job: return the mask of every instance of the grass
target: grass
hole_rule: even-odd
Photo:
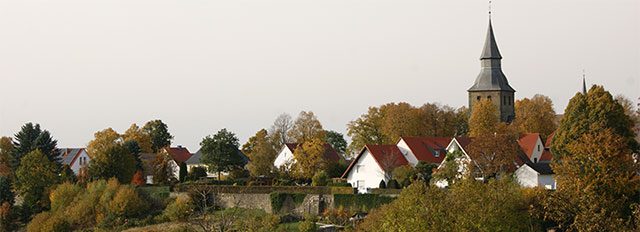
[[[279,231],[292,232],[296,232],[300,231],[298,230],[300,222],[294,222],[290,223],[283,223],[279,225],[277,230]]]

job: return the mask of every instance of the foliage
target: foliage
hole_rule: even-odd
[[[122,136],[122,140],[125,142],[130,141],[135,141],[138,145],[140,149],[141,152],[146,153],[152,153],[153,151],[152,139],[150,135],[145,133],[144,133],[143,129],[140,128],[134,123],[125,132]]]
[[[543,139],[546,139],[550,134],[554,132],[557,126],[555,122],[556,113],[553,107],[552,100],[547,96],[536,94],[532,99],[524,98],[515,102],[515,119],[512,124],[519,133],[540,133]]]
[[[0,140],[0,175],[9,175],[13,176],[14,174],[13,172],[15,167],[19,166],[17,162],[14,158],[12,153],[14,148],[13,142],[11,138],[9,137],[1,137]]]
[[[131,184],[132,185],[141,187],[145,187],[146,185],[146,179],[144,175],[143,170],[139,169],[137,169],[132,179]]]
[[[183,182],[186,180],[187,174],[188,176],[187,166],[185,162],[180,162],[179,169],[179,182]]]
[[[272,141],[277,148],[283,147],[285,143],[292,142],[288,136],[289,131],[293,125],[293,120],[289,114],[283,113],[277,117],[270,129],[268,133],[272,135]]]
[[[171,145],[171,141],[174,137],[170,134],[168,130],[168,126],[160,120],[153,120],[148,122],[144,125],[142,129],[144,133],[151,137],[152,150],[154,153],[157,152],[163,148]]]
[[[312,180],[312,186],[326,186],[329,178],[327,174],[324,170],[322,170],[313,175]]]
[[[203,177],[207,177],[206,167],[197,166],[194,166],[196,167],[192,167],[188,175],[188,180],[189,180],[193,181],[198,180]]]
[[[390,103],[377,107],[370,107],[367,113],[348,123],[347,136],[351,137],[351,143],[347,149],[349,154],[355,154],[363,147],[368,144],[394,144],[400,136],[411,137],[441,137],[466,136],[468,129],[468,110],[463,107],[457,110],[448,106],[442,106],[438,104],[426,104],[421,107],[414,107],[407,103]]]
[[[91,180],[103,179],[108,179],[114,177],[118,179],[122,183],[130,183],[136,171],[136,164],[134,156],[130,151],[119,144],[114,144],[108,147],[102,147],[99,149],[94,151],[93,156],[89,163],[88,174]]]
[[[250,160],[247,167],[252,177],[265,176],[271,176],[271,171],[274,167],[273,166],[274,161],[277,155],[277,151],[275,146],[268,134],[267,130],[263,129],[256,133],[253,137],[249,138],[249,140],[243,147],[243,152],[247,155]]]
[[[7,202],[13,205],[14,201],[14,194],[11,189],[12,181],[11,177],[7,175],[0,175],[0,204]]]
[[[43,154],[38,149],[29,153],[22,158],[20,165],[16,172],[15,190],[24,198],[23,208],[29,213],[33,214],[49,208],[50,201],[48,197],[51,187],[58,183],[59,179],[57,172],[58,169],[56,165],[52,162]]]
[[[632,129],[634,125],[632,120],[626,115],[623,107],[613,99],[610,93],[601,86],[594,85],[586,94],[578,93],[571,99],[569,103],[554,135],[551,145],[551,151],[555,160],[572,154],[567,151],[567,145],[573,141],[580,139],[585,134],[593,133],[602,128],[609,128],[615,135],[623,138],[623,143],[634,151],[638,151],[638,143],[634,140],[635,134]]]
[[[469,119],[469,137],[475,137],[486,136],[492,134],[494,128],[499,122],[498,110],[496,106],[490,100],[485,98],[481,100],[475,104],[471,115]]]
[[[396,179],[391,179],[387,184],[387,188],[392,189],[400,189],[401,187],[401,186]]]
[[[73,171],[69,166],[70,165],[62,165],[62,167],[60,173],[60,181],[63,182],[69,182],[74,183],[78,180],[77,179],[74,172]]]
[[[328,161],[324,155],[325,149],[323,140],[322,140],[316,138],[309,141],[304,142],[298,145],[298,146],[293,153],[296,162],[294,164],[292,169],[294,176],[303,179],[308,179],[312,177],[316,173],[327,168]]]
[[[346,209],[359,211],[360,210],[366,211],[378,208],[383,205],[392,202],[395,198],[393,197],[374,194],[334,194],[334,207],[342,207]]]
[[[300,223],[298,228],[300,232],[316,232],[317,230],[317,224],[316,226],[317,219],[315,216],[311,215],[306,215],[304,221]]]
[[[62,211],[66,207],[70,205],[75,199],[83,190],[80,186],[68,182],[58,185],[56,188],[51,194],[50,199],[51,197],[51,211],[54,212]]]
[[[316,139],[323,141],[327,140],[326,139],[326,133],[323,129],[322,125],[313,112],[309,111],[310,112],[301,111],[297,118],[293,124],[292,128],[288,132],[288,137],[293,141],[297,143],[302,143]]]
[[[321,222],[328,224],[330,224],[344,226],[348,225],[350,223],[349,219],[355,212],[351,210],[345,209],[341,206],[336,209],[326,209],[321,215]]]
[[[418,175],[419,179],[421,179],[427,183],[430,183],[432,176],[434,170],[438,168],[438,164],[429,162],[419,161],[417,165],[416,164],[415,169]]]
[[[405,165],[397,167],[392,171],[393,180],[394,179],[395,180],[403,186],[408,186],[414,181],[418,178],[418,173],[416,169],[410,165]]]
[[[180,195],[166,207],[163,214],[168,217],[172,221],[185,221],[191,213],[192,209],[192,202],[189,196]]]
[[[235,168],[244,166],[244,162],[242,158],[239,154],[238,146],[238,140],[234,133],[230,132],[225,129],[222,129],[214,135],[205,137],[200,144],[201,145],[202,159],[201,161],[208,166],[210,171],[218,173],[218,178],[221,178],[220,172],[230,171]]]
[[[102,152],[102,153],[108,149],[113,147],[122,143],[122,139],[120,135],[116,131],[111,128],[108,128],[101,131],[94,133],[94,138],[87,146],[87,152],[91,159],[94,159],[95,155]]]
[[[579,231],[606,231],[637,230],[638,228],[627,228],[625,224],[630,221],[632,204],[637,201],[638,187],[638,177],[636,171],[640,166],[634,162],[632,151],[626,142],[624,137],[618,135],[614,130],[606,128],[583,134],[579,139],[572,141],[564,147],[570,156],[566,156],[559,162],[554,160],[552,164],[553,169],[556,174],[558,189],[550,197],[545,205],[547,209],[545,216],[553,220],[563,228]]]
[[[62,215],[58,215],[47,212],[42,212],[44,213],[37,214],[27,226],[27,232],[57,232],[72,231],[72,228],[69,222],[64,219]]]
[[[279,192],[278,191],[270,193],[270,200],[273,212],[279,212],[280,210],[284,205],[284,203],[289,196],[297,206],[298,205],[301,204],[304,200],[307,194],[301,193],[293,193]]]
[[[152,165],[153,173],[153,180],[155,184],[166,185],[172,182],[176,179],[175,174],[175,166],[171,164],[174,162],[172,158],[167,149],[161,149],[154,157]]]
[[[245,209],[242,213],[243,220],[238,220],[234,228],[234,231],[250,231],[263,232],[278,231],[277,229],[280,222],[280,218],[278,215],[268,214],[261,210],[251,210]]]
[[[358,226],[358,231],[365,231],[374,227],[376,231],[528,231],[531,227],[532,223],[530,218],[518,184],[506,177],[499,180],[493,179],[487,183],[480,182],[470,179],[465,179],[455,184],[448,190],[428,186],[425,182],[417,181],[404,190],[398,199],[371,214],[363,223]]]
[[[626,115],[630,117],[634,123],[640,123],[640,109],[639,107],[636,111],[636,107],[632,101],[626,97],[622,95],[616,95],[615,100],[622,106],[624,110]],[[640,103],[637,104],[640,105]]]
[[[452,153],[447,153],[447,156],[445,157],[443,167],[436,170],[433,176],[434,181],[439,182],[445,182],[450,185],[456,182],[460,177],[460,172],[458,159],[464,156],[463,151],[455,151]]]
[[[12,231],[13,227],[13,223],[15,214],[13,210],[12,204],[6,201],[1,203],[0,204],[0,231]]]
[[[326,136],[326,142],[330,144],[335,151],[340,154],[345,154],[347,145],[346,139],[345,141],[343,134],[340,133],[335,131],[329,130],[325,130]]]
[[[140,215],[146,209],[147,205],[142,199],[140,199],[139,195],[135,188],[127,185],[122,185],[120,187],[107,207],[108,212],[116,216],[123,217],[134,217]]]
[[[40,129],[40,124],[34,124],[30,122],[22,126],[20,131],[15,134],[14,147],[12,151],[14,160],[19,163],[24,156],[36,150],[38,150],[56,165],[60,163],[60,160],[56,152],[57,141],[52,138],[49,131]]]
[[[326,169],[326,173],[327,173],[329,178],[340,178],[344,173],[348,167],[345,161],[342,160],[338,162],[329,162]]]
[[[488,135],[484,135],[476,138],[468,145],[467,154],[473,158],[473,167],[465,167],[470,171],[474,172],[476,167],[478,168],[480,173],[485,180],[488,178],[493,177],[502,172],[509,172],[515,171],[516,168],[514,164],[521,156],[524,156],[523,152],[517,141],[518,137],[517,134],[500,134]]]
[[[136,169],[144,169],[144,164],[141,158],[140,153],[142,152],[141,148],[135,140],[128,140],[124,142],[122,146],[127,150],[133,155],[136,162]]]

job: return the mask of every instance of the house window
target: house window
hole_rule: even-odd
[[[538,151],[540,151],[540,145],[537,145]]]
[[[538,162],[538,158],[534,158],[534,163],[537,163]]]
[[[357,165],[356,168],[356,173],[360,173],[362,171],[363,165]]]
[[[435,157],[439,157],[440,155],[440,150],[436,150],[434,151],[435,153],[434,152]]]
[[[360,188],[364,188],[365,184],[365,181],[363,180],[358,180],[356,184],[357,186],[355,187]]]

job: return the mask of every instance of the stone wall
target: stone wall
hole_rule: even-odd
[[[325,209],[334,209],[334,202],[333,195],[313,194],[307,194],[301,204],[296,204],[291,197],[287,197],[282,206],[279,212],[273,212],[271,201],[270,194],[260,193],[220,193],[217,197],[219,205],[223,208],[228,208],[235,207],[246,208],[261,209],[268,213],[291,214],[302,216],[306,214],[316,215],[322,213]]]

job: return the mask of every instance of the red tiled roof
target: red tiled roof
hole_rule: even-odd
[[[553,136],[555,135],[555,131],[549,135],[546,141],[545,146],[546,147],[550,147],[552,140]]]
[[[540,137],[539,133],[530,133],[522,135],[518,141],[518,143],[529,159],[531,159],[531,157],[535,148],[536,143],[538,139]]]
[[[358,154],[349,165],[342,176],[342,178],[346,178],[346,177],[349,172],[357,162],[366,149],[368,150],[380,168],[386,171],[391,171],[393,168],[409,164],[408,162],[396,145],[366,145]]]
[[[552,159],[552,153],[547,149],[545,149],[542,154],[540,158],[540,161],[551,161]]]
[[[440,163],[445,157],[446,151],[446,147],[448,146],[452,139],[451,137],[401,137],[400,140],[404,140],[407,145],[411,151],[419,161],[434,163]],[[433,154],[433,150],[441,150],[441,154],[437,157]]]
[[[188,160],[193,154],[190,153],[186,147],[171,147],[168,152],[174,160],[175,162],[179,164]]]
[[[325,150],[324,155],[327,160],[331,162],[337,162],[343,159],[333,148],[329,143],[325,143],[324,146]],[[285,144],[289,150],[293,153],[299,144],[297,143],[285,143]]]

